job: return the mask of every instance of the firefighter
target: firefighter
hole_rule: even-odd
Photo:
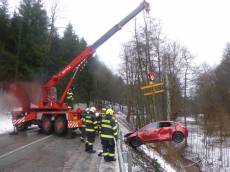
[[[89,108],[86,108],[85,111],[82,112],[82,116],[81,119],[82,123],[81,134],[80,139],[82,142],[86,142],[85,131],[85,118],[86,114],[90,113],[89,112]]]
[[[85,147],[85,151],[89,153],[94,153],[97,151],[93,150],[93,144],[95,140],[96,130],[98,129],[96,117],[95,115],[96,109],[95,107],[91,107],[89,113],[85,115],[85,132],[87,140],[86,139]]]
[[[99,136],[101,133],[101,122],[102,120],[105,116],[106,112],[106,108],[102,108],[100,114],[99,113],[98,124],[98,130]],[[98,156],[102,156],[103,152],[99,152]]]
[[[102,108],[100,114],[99,112],[99,116],[97,120],[98,122],[98,129],[100,135],[101,132],[101,122],[106,113],[106,108]]]
[[[69,89],[67,93],[66,99],[67,99],[68,104],[70,108],[73,108],[74,95],[72,89]]]
[[[103,149],[103,151],[102,155],[104,158],[104,159],[106,162],[111,161],[116,161],[116,160],[114,156],[115,150],[115,141],[114,139],[118,140],[117,130],[117,126],[114,119],[112,118],[113,112],[114,111],[110,108],[106,110],[106,114],[103,118],[101,122],[101,142]]]

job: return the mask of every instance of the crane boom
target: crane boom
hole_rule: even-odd
[[[81,64],[87,61],[95,52],[97,48],[105,42],[111,37],[118,31],[127,23],[133,18],[140,12],[145,9],[146,10],[148,11],[149,9],[149,3],[148,3],[145,1],[143,1],[139,6],[123,19],[109,30],[90,46],[86,48],[68,64],[64,69],[60,71],[56,74],[49,80],[44,84],[43,93],[43,100],[47,98],[48,95],[51,88],[56,86],[58,82],[71,72],[72,72]]]
[[[145,1],[143,1],[139,6],[128,15],[122,20],[108,31],[102,36],[94,43],[93,43],[91,47],[95,49],[96,49],[111,37],[118,31],[127,23],[133,18],[140,12],[144,9],[149,10],[149,3],[148,3]]]

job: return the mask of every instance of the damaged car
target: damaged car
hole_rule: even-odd
[[[183,142],[186,137],[188,137],[188,129],[184,127],[181,123],[174,121],[157,121],[159,122],[154,122],[149,124],[138,130],[132,131],[126,134],[124,140],[125,138],[125,143],[131,145],[129,146],[135,147],[135,148],[147,143],[153,143],[167,141],[172,141],[178,144],[179,143]]]

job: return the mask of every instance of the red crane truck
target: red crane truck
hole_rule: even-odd
[[[68,104],[64,103],[65,98],[67,93],[70,88],[77,73],[81,71],[90,57],[95,53],[96,49],[106,41],[125,25],[128,22],[144,9],[148,11],[149,9],[149,3],[143,1],[138,7],[123,19],[119,23],[114,26],[103,35],[94,43],[90,46],[86,48],[60,71],[56,74],[43,85],[42,86],[42,94],[41,98],[37,101],[33,101],[25,104],[21,107],[13,110],[12,113],[13,125],[19,130],[25,130],[29,125],[34,124],[39,126],[45,134],[49,134],[53,132],[53,129],[56,134],[60,135],[64,133],[68,130],[70,131],[74,129],[82,127],[81,121],[81,117],[78,115],[76,110],[69,108]],[[66,86],[65,90],[60,99],[57,99],[56,92],[56,87],[59,82],[71,72],[73,73],[73,75]],[[17,95],[20,95],[19,99],[23,99],[23,93],[16,90],[15,91]]]

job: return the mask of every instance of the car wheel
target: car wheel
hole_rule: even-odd
[[[184,133],[179,132],[175,132],[173,135],[172,139],[175,143],[179,143],[183,142],[184,138],[185,138],[183,134]]]
[[[130,143],[132,147],[136,148],[137,147],[141,146],[142,144],[141,140],[137,137],[136,137],[132,139]]]

